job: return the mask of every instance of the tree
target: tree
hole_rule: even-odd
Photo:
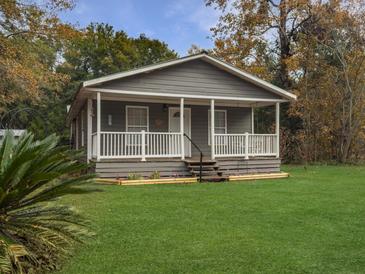
[[[298,102],[289,107],[284,105],[282,118],[283,136],[282,143],[286,149],[282,155],[287,159],[292,160],[304,159],[309,161],[326,160],[347,161],[364,151],[364,113],[365,107],[364,94],[364,35],[365,17],[363,1],[309,1],[303,0],[287,1],[219,0],[206,0],[207,4],[221,10],[222,14],[216,27],[212,29],[216,44],[215,53],[226,60],[235,64],[284,88],[294,91],[298,96]]]
[[[60,261],[65,257],[76,242],[80,241],[89,234],[83,218],[69,207],[49,202],[65,195],[86,193],[93,190],[86,188],[80,187],[93,181],[94,175],[82,175],[78,174],[87,166],[77,161],[77,154],[57,145],[59,140],[54,134],[41,141],[35,141],[33,134],[26,134],[16,142],[14,137],[8,132],[0,147],[0,273],[38,273],[53,270],[58,268]]]
[[[264,1],[248,0],[206,0],[206,4],[215,7],[223,12],[216,27],[212,29],[215,40],[215,53],[226,60],[269,80],[273,80],[275,84],[285,89],[290,89],[293,84],[290,75],[291,65],[292,67],[291,59],[295,52],[295,45],[298,33],[303,25],[312,18],[311,9],[312,1],[306,0],[286,0],[274,1],[268,0]]]
[[[297,69],[296,56],[296,44],[298,40],[298,34],[306,23],[312,19],[312,1],[308,0],[281,0],[277,1],[267,0],[262,1],[250,0],[205,0],[206,4],[220,10],[222,13],[217,24],[212,30],[215,46],[214,52],[217,56],[234,65],[259,77],[271,82],[276,85],[290,91],[295,90],[295,76],[291,73]],[[281,125],[287,129],[292,135],[300,126],[300,120],[296,117],[288,117],[287,112],[289,108],[287,104],[282,104],[281,111]],[[267,109],[258,109],[257,114],[263,116],[261,128],[270,128],[272,119],[267,119],[272,116],[274,109],[271,108]],[[298,144],[294,143],[293,145],[288,144],[289,148]]]
[[[166,44],[157,40],[148,38],[144,35],[141,35],[137,38],[131,38],[123,31],[115,31],[111,25],[94,23],[88,26],[81,34],[70,41],[63,56],[66,61],[58,67],[58,71],[66,74],[70,76],[73,82],[71,84],[75,88],[81,81],[102,76],[109,74],[123,71],[141,66],[176,58],[177,54],[168,48]]]
[[[202,48],[195,44],[192,44],[190,48],[188,50],[188,55],[192,55],[201,53],[203,50]]]
[[[169,49],[167,44],[156,39],[151,39],[142,34],[137,38],[132,38],[132,43],[136,45],[137,55],[137,59],[133,65],[133,67],[138,67],[156,63],[167,60],[174,59],[178,57],[177,53]]]
[[[365,64],[364,7],[358,2],[354,1],[348,6],[343,3],[334,1],[325,5],[317,6],[312,10],[317,19],[307,23],[299,40],[298,64],[300,64],[302,77],[298,81],[297,89],[300,96],[297,104],[293,105],[292,111],[303,120],[303,133],[305,148],[305,158],[314,161],[326,159],[334,159],[341,162],[345,162],[359,155],[364,149],[365,101]]]
[[[67,76],[55,72],[55,66],[57,59],[57,53],[61,46],[64,39],[67,39],[73,35],[73,29],[68,25],[61,23],[57,15],[57,11],[72,8],[72,0],[48,0],[42,1],[4,0],[0,2],[0,114],[8,109],[10,105],[22,102],[39,102],[43,95],[44,90],[60,91],[64,83],[67,82]]]

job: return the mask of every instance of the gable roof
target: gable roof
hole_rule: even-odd
[[[82,83],[82,87],[92,87],[106,82],[144,73],[146,73],[176,65],[191,61],[200,59],[205,61],[223,70],[264,89],[268,91],[272,92],[288,100],[296,100],[297,96],[291,93],[272,84],[257,77],[241,70],[232,65],[222,61],[205,53],[199,53],[201,54],[192,55],[185,57],[173,60],[163,62],[156,64],[150,65],[135,69],[119,73],[109,75],[86,81]]]

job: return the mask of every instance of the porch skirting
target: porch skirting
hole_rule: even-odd
[[[228,159],[219,159],[218,163],[221,171],[226,175],[241,175],[250,174],[267,173],[271,173],[280,172],[280,168],[281,160],[273,158],[261,158],[247,159],[249,160],[243,159],[238,159],[230,158],[232,159],[226,158]]]
[[[165,159],[161,161],[157,159],[142,162],[138,159],[134,160],[103,160],[99,162],[95,162],[95,172],[102,178],[127,178],[131,174],[137,174],[146,178],[150,177],[155,171],[159,172],[161,177],[187,177],[191,176],[191,175],[185,164],[185,162],[181,160],[169,160]]]
[[[185,162],[180,159],[159,159],[147,160],[146,162],[142,162],[138,159],[134,160],[129,159],[127,160],[104,160],[94,163],[94,171],[102,178],[126,178],[131,174],[137,174],[145,178],[149,178],[157,170],[162,178],[175,177],[188,177],[192,176]],[[273,173],[280,172],[280,168],[281,160],[274,158],[254,158],[250,159],[238,158],[222,158],[220,159],[216,159],[216,163],[219,167],[219,171],[225,176],[267,173]]]

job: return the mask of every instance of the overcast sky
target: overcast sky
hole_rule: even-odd
[[[62,13],[61,17],[66,21],[76,24],[80,27],[84,27],[91,22],[102,22],[110,24],[117,30],[123,30],[132,36],[137,36],[141,33],[145,33],[148,37],[160,39],[165,42],[181,56],[186,55],[188,50],[193,43],[203,48],[213,48],[213,41],[207,37],[211,34],[209,29],[216,24],[219,15],[217,11],[210,7],[206,7],[203,0],[76,0],[76,5],[73,10]]]

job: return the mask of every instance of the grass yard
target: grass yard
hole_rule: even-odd
[[[302,167],[284,167],[292,176],[288,179],[242,182],[183,185],[157,185],[128,187],[114,186],[100,186],[104,192],[77,197],[66,197],[63,202],[70,203],[80,209],[93,223],[93,228],[97,235],[87,244],[81,247],[63,269],[62,273],[263,273],[365,273],[365,167],[313,166],[306,169]]]

